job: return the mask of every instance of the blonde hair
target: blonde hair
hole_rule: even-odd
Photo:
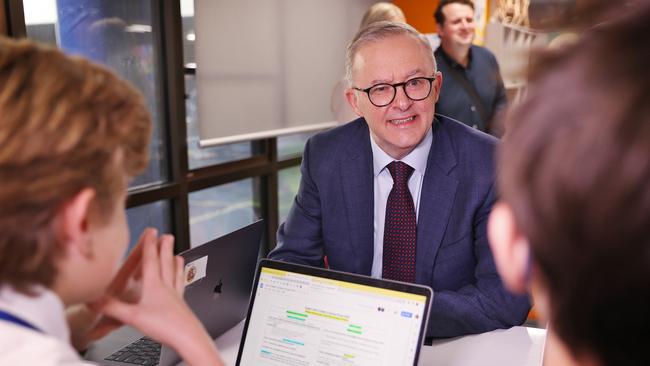
[[[19,41],[0,39],[0,125],[0,248],[0,285],[9,284],[19,291],[28,292],[32,284],[51,286],[56,275],[55,262],[61,254],[52,227],[54,219],[62,206],[84,188],[92,188],[97,192],[91,208],[92,217],[103,221],[114,208],[118,197],[126,188],[126,179],[134,176],[144,169],[148,160],[148,144],[151,132],[151,120],[141,95],[137,90],[105,68],[79,58],[66,57],[61,51],[24,40]]]
[[[382,21],[388,21],[405,23],[406,19],[404,14],[402,10],[397,6],[392,3],[386,2],[379,2],[372,5],[366,12],[363,17],[360,25],[360,29],[364,28],[371,24],[375,22]]]

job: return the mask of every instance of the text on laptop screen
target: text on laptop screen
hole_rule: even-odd
[[[250,315],[248,332],[242,354],[241,365],[400,365],[410,365],[414,363],[421,325],[425,320],[426,296],[368,286],[263,267],[261,271],[255,295],[255,301]]]

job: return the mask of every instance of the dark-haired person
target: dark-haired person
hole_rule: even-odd
[[[487,241],[486,222],[495,198],[493,154],[497,139],[450,119],[434,117],[442,76],[437,70],[430,44],[419,32],[404,23],[376,22],[360,30],[349,45],[346,58],[347,97],[351,106],[361,118],[313,137],[306,144],[302,162],[300,188],[287,218],[278,231],[278,246],[269,254],[271,258],[321,267],[327,262],[332,269],[389,279],[428,285],[435,291],[430,314],[428,336],[449,337],[489,331],[522,324],[530,307],[527,297],[513,295],[505,289],[497,273]]]
[[[574,45],[548,55],[538,61],[547,70],[532,77],[525,101],[506,116],[506,133],[498,154],[500,202],[493,207],[489,227],[490,241],[500,274],[510,289],[521,292],[532,289],[536,295],[536,306],[549,322],[545,365],[619,366],[650,365],[650,177],[650,73],[648,66],[650,51],[650,2],[630,2],[626,6],[608,14],[605,21],[587,33]]]
[[[173,255],[173,237],[166,235],[158,236],[154,229],[144,231],[137,246],[120,269],[120,264],[129,240],[125,211],[127,182],[147,166],[151,120],[140,93],[106,69],[79,58],[70,58],[57,50],[25,41],[14,41],[0,38],[0,352],[0,365],[85,365],[72,345],[79,349],[122,324],[132,325],[149,336],[174,348],[191,365],[223,365],[212,340],[183,300],[183,259]]]
[[[504,85],[496,58],[488,49],[472,44],[475,36],[474,7],[472,0],[441,0],[434,14],[434,18],[437,24],[437,31],[440,38],[440,46],[435,52],[436,61],[445,81],[442,86],[439,100],[436,106],[437,113],[450,117],[482,131],[497,135],[501,134],[493,126],[492,122],[495,115],[507,105],[507,99]]]

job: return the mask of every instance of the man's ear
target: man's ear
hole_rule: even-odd
[[[518,293],[525,293],[527,290],[528,279],[530,268],[530,249],[528,240],[522,234],[517,226],[511,207],[504,203],[498,201],[493,207],[488,223],[488,236],[497,269],[505,285],[512,291]]]
[[[348,102],[356,114],[361,117],[363,116],[361,112],[358,107],[358,105],[357,94],[354,89],[348,88],[347,88],[345,92],[345,95]]]
[[[90,188],[84,188],[64,204],[57,214],[56,225],[56,230],[58,242],[62,245],[67,253],[75,252],[87,257],[92,254],[92,248],[90,247],[89,232],[89,219],[91,204],[96,195],[95,190]]]
[[[436,80],[434,81],[432,86],[434,94],[434,103],[438,103],[437,102],[439,98],[443,80],[443,76],[441,72],[439,71],[438,70],[434,76]]]

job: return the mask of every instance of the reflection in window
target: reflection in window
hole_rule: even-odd
[[[287,217],[299,187],[301,175],[299,166],[294,167],[281,170],[278,175],[278,192],[279,214],[279,223],[283,223]]]
[[[167,201],[159,201],[152,203],[127,209],[127,217],[130,234],[129,252],[137,242],[141,234],[145,228],[150,227],[158,229],[159,234],[171,233],[171,216],[170,203]]]
[[[165,133],[162,112],[158,56],[159,45],[153,41],[158,38],[158,29],[152,25],[151,1],[139,0],[120,0],[108,1],[86,0],[23,0],[27,34],[30,38],[58,46],[67,53],[82,56],[107,66],[129,81],[143,93],[154,121],[153,136],[150,148],[151,162],[144,173],[132,181],[131,186],[141,186],[166,181],[168,177],[164,139]]]
[[[259,179],[250,178],[190,193],[189,197],[190,227],[191,247],[195,247],[247,225],[261,218],[261,206],[259,198]]]

